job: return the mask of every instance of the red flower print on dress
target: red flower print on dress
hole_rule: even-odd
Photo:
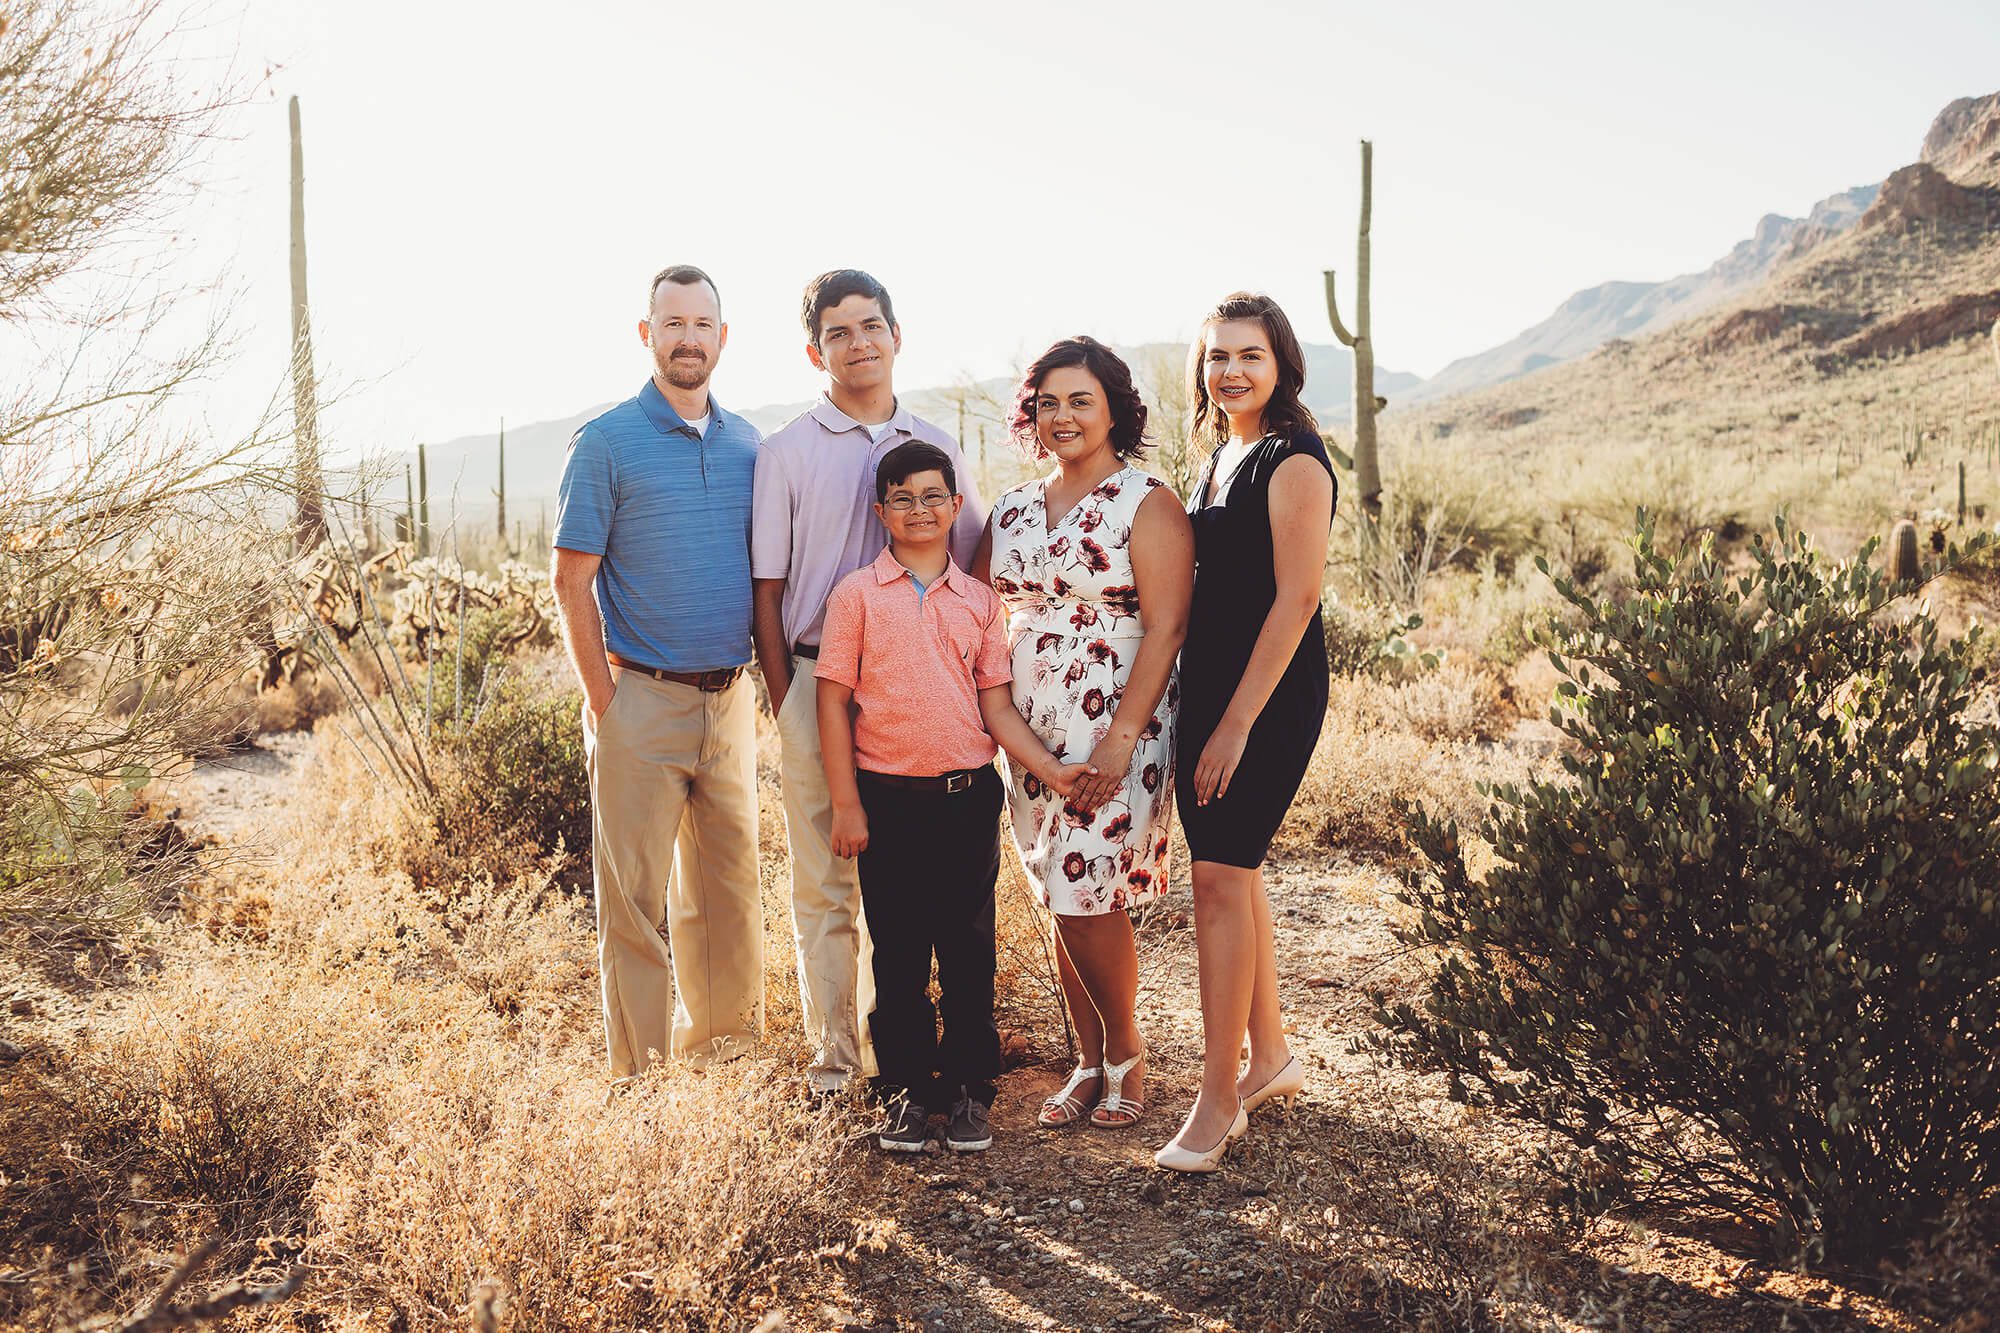
[[[1092,572],[1103,572],[1110,569],[1111,565],[1110,559],[1103,546],[1091,538],[1086,536],[1079,541],[1085,567]]]
[[[1078,629],[1082,629],[1097,623],[1099,618],[1095,605],[1088,602],[1079,602],[1069,618],[1071,624]]]
[[[1156,763],[1149,763],[1144,768],[1141,775],[1142,785],[1147,792],[1153,792],[1158,789],[1161,778],[1161,766]]]
[[[1064,858],[1063,869],[1066,876],[1070,881],[1075,882],[1081,881],[1087,869],[1086,859],[1081,852],[1072,851]]]
[[[1132,826],[1132,820],[1129,813],[1121,813],[1107,822],[1101,832],[1107,841],[1115,841],[1123,838],[1130,830]]]
[[[1142,891],[1150,886],[1152,879],[1151,872],[1144,868],[1139,868],[1131,871],[1127,878],[1128,884],[1134,888]]]
[[[1094,532],[1104,520],[1101,511],[1093,508],[1085,511],[1078,517],[1078,527],[1084,532]]]
[[[1085,811],[1065,801],[1062,811],[1062,821],[1068,828],[1083,829],[1092,827],[1096,822],[1098,812],[1095,810]]]
[[[1119,615],[1138,615],[1141,611],[1138,591],[1135,585],[1115,585],[1104,588],[1100,593],[1100,600]]]
[[[1083,679],[1087,671],[1087,665],[1081,658],[1072,661],[1064,676],[1064,685],[1073,685]]]
[[[1027,797],[1032,800],[1040,798],[1045,786],[1033,773],[1023,773],[1023,790]]]
[[[1163,730],[1163,722],[1159,716],[1155,715],[1149,719],[1141,734],[1142,740],[1152,740],[1161,735]]]
[[[1097,487],[1093,493],[1107,500],[1113,499],[1122,493],[1122,487],[1115,479],[1108,479]]]
[[[1062,643],[1063,636],[1055,633],[1044,633],[1037,636],[1034,652],[1039,655],[1054,649]]]
[[[998,526],[1002,529],[1010,529],[1018,519],[1022,511],[1020,507],[1010,507],[1001,515]]]
[[[1099,663],[1109,662],[1115,669],[1120,663],[1119,656],[1110,646],[1106,640],[1098,639],[1086,645],[1086,654],[1093,661]]]
[[[1053,577],[1053,595],[1059,598],[1067,598],[1073,589],[1059,574]]]
[[[1003,575],[994,578],[993,585],[996,592],[1005,595],[1017,593],[1021,588],[1010,578]]]
[[[1163,857],[1167,851],[1168,843],[1168,834],[1163,831],[1158,837],[1154,845],[1154,857]]]
[[[1069,539],[1067,535],[1057,537],[1050,545],[1049,553],[1052,557],[1061,558],[1067,554],[1069,545]]]
[[[1080,705],[1087,718],[1095,719],[1102,715],[1105,709],[1105,698],[1101,689],[1092,688],[1083,695]]]

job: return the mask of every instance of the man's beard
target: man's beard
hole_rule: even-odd
[[[706,357],[670,356],[661,367],[668,383],[677,389],[686,390],[699,389],[707,383],[711,372],[711,364]]]

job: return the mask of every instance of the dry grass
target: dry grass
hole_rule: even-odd
[[[104,992],[80,1026],[44,1029],[41,1049],[11,1072],[0,1125],[1,1265],[17,1271],[0,1289],[0,1316],[37,1329],[138,1305],[182,1253],[213,1234],[226,1238],[208,1273],[274,1277],[299,1252],[312,1272],[288,1309],[430,1329],[462,1325],[474,1282],[499,1295],[509,1328],[573,1328],[577,1322],[697,1328],[755,1319],[778,1282],[793,1282],[847,1232],[846,1183],[859,1106],[815,1107],[797,1093],[789,1045],[708,1073],[667,1067],[607,1100],[588,906],[534,881],[473,888],[442,910],[393,869],[408,815],[329,725],[276,835],[284,863],[235,869],[197,901],[144,985]],[[789,968],[789,948],[775,952],[773,974]]]
[[[1276,846],[1281,852],[1333,849],[1403,865],[1409,857],[1402,812],[1407,803],[1416,802],[1469,822],[1483,806],[1475,784],[1526,776],[1536,761],[1514,748],[1493,743],[1508,733],[1518,716],[1491,671],[1449,664],[1401,682],[1365,676],[1334,677],[1328,713],[1302,788]]]

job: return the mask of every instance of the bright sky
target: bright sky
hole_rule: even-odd
[[[189,265],[224,269],[246,297],[241,394],[261,397],[282,373],[287,335],[287,94],[303,98],[312,301],[322,373],[354,386],[330,423],[337,447],[388,448],[567,414],[632,392],[648,370],[634,333],[650,273],[669,262],[695,262],[717,276],[732,337],[714,382],[720,401],[743,407],[807,398],[816,390],[795,312],[804,281],[831,266],[865,267],[888,284],[906,337],[898,381],[912,387],[1001,372],[1054,337],[1082,330],[1123,342],[1185,338],[1209,303],[1238,286],[1276,295],[1309,341],[1330,341],[1318,273],[1339,268],[1350,318],[1360,137],[1375,141],[1374,321],[1379,365],[1422,373],[1511,337],[1576,289],[1614,278],[1657,279],[1707,266],[1769,211],[1790,213],[1912,161],[1931,118],[1950,99],[2000,87],[2000,30],[1988,3],[1788,4],[1703,0],[1671,6],[1255,3],[953,4],[625,3],[438,5],[402,0],[252,0],[249,15],[208,32],[253,71],[279,67],[214,162],[216,179],[190,223]]]

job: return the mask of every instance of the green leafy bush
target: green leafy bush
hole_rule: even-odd
[[[1426,864],[1403,894],[1419,916],[1403,937],[1442,951],[1420,1003],[1381,1004],[1382,1045],[1402,1057],[1449,1071],[1455,1096],[1525,1110],[1576,1144],[1596,1182],[1676,1188],[1776,1223],[1777,1240],[1792,1254],[1859,1260],[1930,1231],[1955,1206],[1990,1202],[2000,1173],[2000,735],[1968,713],[1978,632],[1945,642],[1925,607],[1904,617],[1868,556],[1834,566],[1780,521],[1776,543],[1754,539],[1752,571],[1730,574],[1705,538],[1675,562],[1660,553],[1642,512],[1630,594],[1616,605],[1555,582],[1577,616],[1545,633],[1560,672],[1554,720],[1576,743],[1563,779],[1494,787],[1480,831],[1496,861],[1482,881],[1469,876],[1457,827],[1413,811],[1412,837]]]
[[[427,807],[434,837],[412,845],[406,867],[418,883],[450,886],[468,874],[506,883],[521,874],[545,870],[569,888],[589,884],[591,815],[580,715],[581,697],[560,660],[551,655],[481,662],[483,690],[456,721],[448,713],[439,720],[431,753],[438,759],[437,794]]]

